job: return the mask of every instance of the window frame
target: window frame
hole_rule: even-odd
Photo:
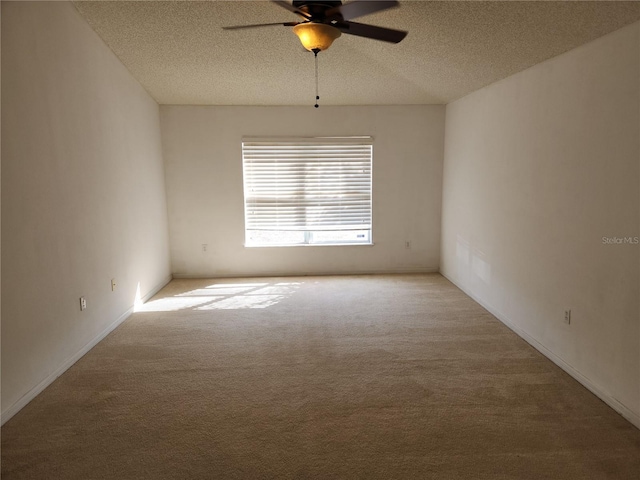
[[[250,248],[272,247],[321,246],[373,246],[373,136],[295,137],[244,137],[242,139],[243,196],[244,218],[244,246]],[[260,185],[260,179],[256,180],[256,164],[261,159],[263,164],[278,172],[277,163],[281,157],[275,159],[275,167],[258,155],[269,153],[269,149],[291,148],[295,152],[301,150],[300,157],[286,156],[305,173],[294,175],[294,182],[306,181],[302,188],[297,188],[293,205],[298,207],[304,211],[303,218],[311,217],[323,224],[337,217],[335,229],[313,223],[300,223],[299,219],[295,220],[296,226],[277,228],[270,226],[262,229],[249,227],[261,217],[250,213],[251,205],[259,205],[259,194],[250,195],[253,186]],[[334,183],[330,184],[329,188],[348,188],[353,191],[346,191],[341,196],[346,195],[347,201],[330,199],[329,212],[325,217],[317,213],[321,206],[308,198],[321,202],[322,193],[317,193],[319,181],[312,173],[312,179],[307,182],[307,169],[314,170],[313,163],[323,161],[332,163],[328,175]],[[250,232],[303,232],[303,239],[299,242],[284,242],[254,241],[250,240]],[[353,232],[358,237],[365,236],[362,241],[335,240],[315,241],[313,237],[322,232]],[[323,148],[336,150],[336,147],[345,147],[343,152],[339,152],[337,158],[323,154]],[[369,221],[364,224],[349,224],[349,219],[345,212],[359,220]],[[274,225],[279,224],[277,207],[270,207],[276,212]],[[282,192],[276,188],[275,203]],[[352,173],[354,168],[364,168],[363,172]],[[309,196],[307,190],[314,190],[315,186],[316,193]],[[323,175],[316,166],[315,176]],[[317,208],[315,215],[306,210]],[[295,169],[290,170],[282,170],[285,174],[289,174]],[[351,147],[356,154],[349,156]],[[274,212],[270,212],[265,217],[273,216]],[[363,195],[368,203],[362,203]],[[336,202],[341,208],[336,209]],[[367,155],[361,153],[368,150]],[[335,212],[343,210],[342,214]]]

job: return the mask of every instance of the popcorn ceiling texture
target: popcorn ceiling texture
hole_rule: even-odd
[[[536,2],[457,2],[402,1],[399,8],[359,18],[359,22],[410,31],[407,38],[397,45],[346,35],[336,40],[332,47],[319,55],[321,105],[416,104],[438,104],[447,103],[485,86],[640,19],[640,2],[561,2],[548,1]],[[161,104],[224,105],[313,105],[315,92],[313,55],[303,49],[290,27],[277,26],[249,30],[223,31],[221,27],[242,24],[296,21],[297,16],[269,2],[229,1],[125,2],[117,1],[75,2],[76,8],[150,94]]]

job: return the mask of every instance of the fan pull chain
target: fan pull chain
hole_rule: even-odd
[[[314,48],[315,62],[315,74],[316,102],[314,106],[315,108],[319,107],[318,103],[319,97],[318,67],[318,52],[321,50],[315,49]]]

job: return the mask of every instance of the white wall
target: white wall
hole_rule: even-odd
[[[162,139],[166,174],[172,266],[174,276],[238,276],[242,275],[436,271],[439,265],[442,164],[444,133],[444,106],[352,107],[321,107],[316,110],[311,105],[307,107],[217,107],[161,106]],[[374,139],[373,182],[373,246],[324,246],[245,248],[241,138],[245,136],[301,136],[372,135]],[[405,249],[405,240],[411,241],[411,250]],[[208,251],[202,252],[202,244],[208,244]]]
[[[99,338],[130,312],[139,282],[142,296],[169,280],[168,234],[158,106],[83,20],[69,2],[2,2],[2,347],[2,413],[5,421]],[[79,296],[86,296],[89,309],[80,313]],[[112,293],[110,279],[118,279],[117,289]]]
[[[604,245],[602,237],[640,237],[640,23],[634,24],[471,94],[447,106],[443,192],[442,273],[588,386],[640,427],[640,244]],[[564,309],[572,309],[571,325],[563,323]]]

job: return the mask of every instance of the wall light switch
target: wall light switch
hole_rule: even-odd
[[[80,297],[80,310],[82,311],[86,310],[87,306],[87,303],[85,297]]]

